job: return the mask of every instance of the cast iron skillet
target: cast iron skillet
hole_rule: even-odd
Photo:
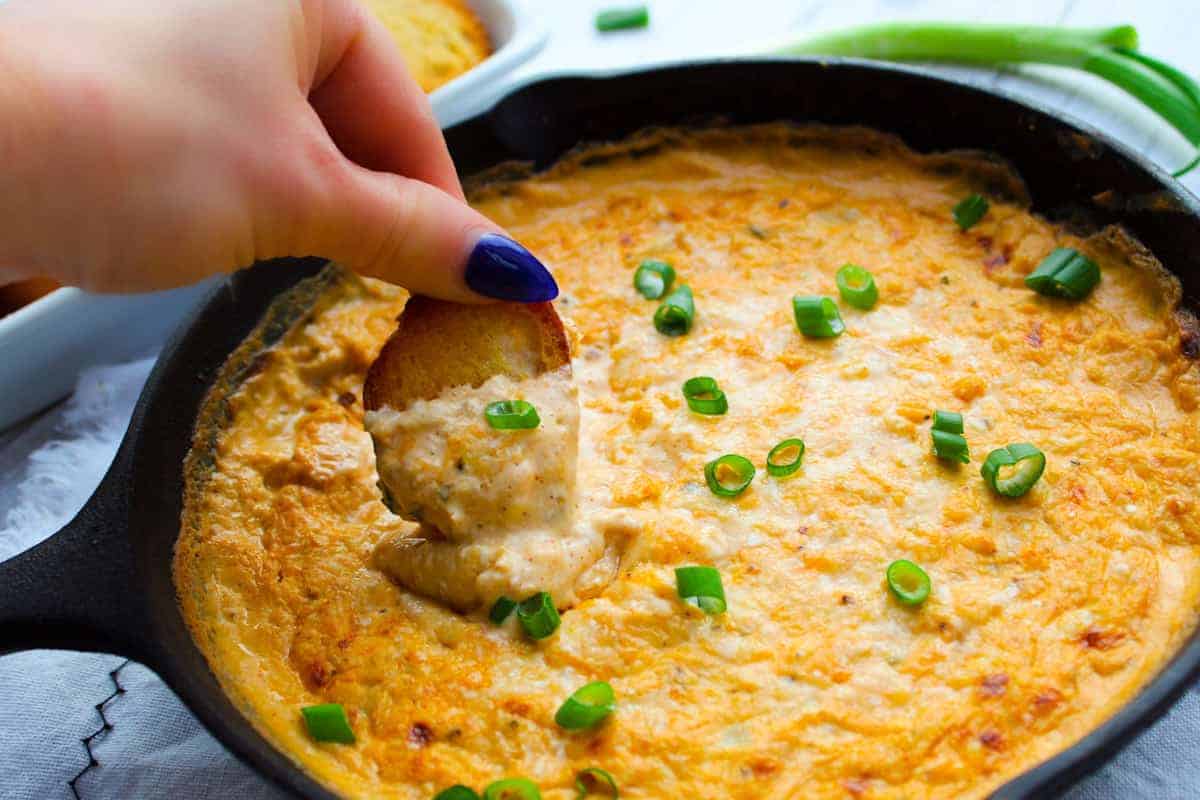
[[[907,69],[853,61],[740,61],[681,65],[598,78],[552,78],[516,90],[490,111],[448,130],[449,146],[464,175],[516,158],[544,166],[581,141],[616,139],[649,125],[685,124],[716,114],[732,122],[791,120],[863,125],[895,133],[920,151],[979,148],[1005,156],[1027,180],[1036,210],[1057,219],[1121,222],[1182,280],[1189,301],[1200,291],[1200,203],[1165,174],[1104,135],[1001,96]],[[225,696],[188,633],[178,607],[171,577],[171,558],[180,520],[183,466],[200,402],[219,368],[281,292],[320,270],[322,261],[310,259],[261,264],[230,277],[207,298],[167,344],[139,400],[125,438],[105,479],[81,513],[56,536],[0,566],[0,652],[42,647],[121,652],[153,668],[227,747],[279,784],[309,798],[335,798],[264,740]],[[1103,762],[1164,712],[1200,671],[1200,636],[1194,636],[1153,682],[1111,719],[1073,747],[1009,782],[995,793],[995,798],[1031,798],[1060,791]],[[1200,352],[1200,344],[1190,339],[1184,349]]]

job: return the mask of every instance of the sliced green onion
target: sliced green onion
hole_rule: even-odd
[[[942,430],[932,429],[931,433],[933,452],[940,459],[960,462],[965,464],[970,462],[968,441],[960,434],[950,433]]]
[[[546,592],[540,592],[521,602],[517,607],[517,616],[522,627],[530,638],[537,640],[548,637],[559,627],[561,620],[550,594]]]
[[[938,458],[966,463],[970,462],[968,442],[962,434],[964,430],[962,414],[954,412],[936,410],[933,415],[933,422],[931,433],[934,453]]]
[[[1100,281],[1100,270],[1095,262],[1073,248],[1057,248],[1049,254],[1025,280],[1026,286],[1044,295],[1078,300],[1084,298]]]
[[[999,494],[1008,497],[1020,497],[1027,493],[1043,474],[1045,467],[1045,455],[1036,447],[1027,443],[1016,443],[991,451],[981,467],[981,473],[986,482]]]
[[[534,429],[540,424],[540,418],[534,406],[523,400],[504,400],[492,402],[485,407],[485,417],[492,428],[503,430]]]
[[[736,454],[727,454],[707,463],[705,467],[706,482],[713,493],[721,497],[731,498],[739,496],[750,484],[756,473],[756,469],[750,461],[744,457]]]
[[[768,474],[774,477],[785,477],[799,471],[805,451],[805,443],[800,438],[790,438],[782,441],[775,445],[768,453],[766,463]]]
[[[483,800],[541,800],[541,794],[536,784],[526,778],[509,778],[494,782],[485,788],[483,795]]]
[[[466,786],[459,784],[450,787],[438,793],[432,800],[480,800],[478,793]]]
[[[923,569],[911,561],[902,559],[893,562],[887,567],[886,576],[888,587],[899,602],[908,606],[917,606],[924,602],[929,596],[931,589],[931,580]]]
[[[659,299],[671,288],[676,276],[675,271],[669,263],[659,260],[644,260],[636,269],[634,277],[634,285],[636,289],[644,298],[652,300]]]
[[[874,307],[878,299],[878,291],[872,273],[860,266],[852,264],[846,264],[837,271],[835,278],[841,298],[853,307],[865,310],[869,310]]]
[[[965,231],[977,224],[986,214],[989,209],[989,202],[981,194],[971,194],[954,206],[953,211],[953,216],[959,228]]]
[[[560,707],[555,715],[555,721],[560,727],[570,730],[579,730],[593,727],[615,710],[615,696],[611,685],[601,680],[587,684],[574,692]]]
[[[795,296],[792,301],[795,320],[798,328],[805,336],[816,338],[828,338],[838,336],[846,330],[836,305],[830,298],[818,296]]]
[[[597,767],[589,767],[577,773],[575,780],[575,788],[577,792],[576,800],[582,800],[599,787],[606,786],[610,797],[614,800],[618,800],[620,795],[616,782],[612,775],[607,771]]]
[[[649,13],[645,5],[625,8],[602,10],[595,16],[595,25],[598,31],[605,32],[646,27],[649,23]]]
[[[964,430],[963,418],[960,413],[939,410],[935,410],[933,415],[932,429],[954,434],[963,434]]]
[[[709,566],[688,566],[675,569],[678,596],[685,602],[696,606],[706,613],[712,615],[724,613],[727,607],[721,577],[718,570]]]
[[[724,415],[728,409],[727,398],[714,378],[706,376],[699,376],[688,379],[683,385],[682,390],[690,410],[703,415]]]
[[[352,744],[356,741],[344,708],[340,703],[325,704],[303,707],[301,712],[310,736],[317,742],[332,742],[346,744]]]
[[[689,332],[693,324],[695,312],[693,293],[688,285],[680,285],[666,297],[654,315],[654,323],[657,330],[661,333],[668,336],[680,336]]]
[[[501,596],[494,603],[489,612],[489,620],[496,625],[500,625],[504,623],[511,614],[517,607],[517,602],[505,596]]]

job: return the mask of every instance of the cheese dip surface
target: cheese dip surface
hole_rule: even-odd
[[[1160,669],[1194,628],[1200,578],[1197,369],[1182,353],[1191,322],[1176,311],[1180,289],[1146,252],[1116,229],[1083,239],[1025,210],[1019,187],[981,159],[917,155],[871,132],[772,125],[688,133],[667,131],[579,154],[542,174],[481,183],[472,202],[550,265],[564,292],[555,305],[572,332],[579,450],[573,464],[528,450],[532,464],[576,472],[576,498],[568,527],[511,519],[489,496],[555,515],[554,490],[513,459],[472,477],[440,531],[470,538],[473,522],[503,522],[503,553],[533,555],[545,572],[454,573],[461,563],[391,564],[387,553],[419,533],[384,505],[361,403],[362,379],[406,301],[402,291],[333,268],[313,304],[223,397],[220,427],[197,431],[175,568],[182,610],[221,684],[264,734],[334,792],[350,797],[427,799],[454,783],[479,789],[502,777],[525,776],[550,800],[573,798],[575,773],[592,766],[608,770],[626,798],[976,798],[1069,745],[1105,720]],[[659,304],[634,290],[633,271],[645,259],[667,261],[695,296],[694,324],[684,336],[664,336],[652,321]],[[1100,266],[1100,283],[1081,301],[1042,296],[1023,281],[1057,247],[1075,248]],[[551,636],[533,642],[514,620],[491,625],[487,606],[499,586],[555,593],[563,622]],[[990,451],[1026,441],[1046,455],[1045,473],[1022,498],[1001,498],[979,474]],[[617,707],[600,725],[568,731],[554,722],[562,701],[591,680],[611,683]],[[720,570],[728,611],[711,616],[679,599],[674,568],[705,564]],[[801,335],[793,318],[793,295],[824,295],[837,301],[846,332],[824,340]],[[705,464],[728,452],[748,457],[758,472],[740,496],[720,497],[706,485]],[[356,743],[317,743],[307,732],[299,709],[326,702],[344,706]],[[930,452],[933,411],[961,412],[971,463],[944,462]],[[899,603],[884,574],[900,558],[926,571],[933,590],[919,606]],[[879,302],[863,311],[840,299],[834,273],[850,262],[874,274]],[[694,376],[714,377],[729,401],[723,416],[691,412],[680,386]],[[767,451],[789,437],[806,442],[801,469],[783,478],[767,474]],[[991,201],[985,216],[963,232],[950,209],[976,191]],[[490,399],[486,383],[456,398],[470,410]],[[446,446],[432,420],[417,416],[431,447]],[[518,388],[495,386],[498,401]]]

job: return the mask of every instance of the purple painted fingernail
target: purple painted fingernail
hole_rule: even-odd
[[[558,294],[557,284],[549,272],[535,256],[517,242],[498,234],[488,233],[479,238],[469,256],[464,276],[467,284],[476,293],[492,298],[522,302],[537,302],[553,300]]]

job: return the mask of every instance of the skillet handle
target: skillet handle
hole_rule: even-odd
[[[133,548],[127,532],[128,508],[128,460],[122,448],[98,489],[76,517],[54,536],[0,564],[0,654],[22,650],[46,648],[118,653],[144,662],[149,654],[149,623],[135,569]]]

